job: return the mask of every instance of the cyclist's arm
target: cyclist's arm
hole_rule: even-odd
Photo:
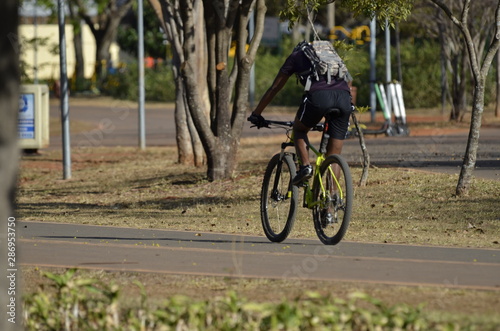
[[[283,87],[287,81],[290,76],[285,74],[280,71],[275,78],[273,83],[265,93],[262,97],[259,103],[253,112],[253,114],[257,115],[261,115],[263,111],[276,95]]]

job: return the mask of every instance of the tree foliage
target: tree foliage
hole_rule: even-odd
[[[159,27],[154,10],[151,5],[145,5],[143,13],[144,31],[144,47],[145,55],[148,56],[165,59],[166,55],[166,46],[164,43],[164,34]],[[128,13],[118,30],[117,40],[120,46],[120,49],[137,57],[138,34],[137,27],[137,14],[135,10]]]
[[[384,22],[388,20],[391,24],[396,21],[406,19],[411,12],[413,7],[413,0],[395,0],[391,1],[383,0],[341,0],[340,6],[351,11],[356,15],[360,15],[371,18],[376,16],[379,21]],[[287,7],[280,12],[281,18],[289,20],[292,25],[298,21],[302,17],[306,16],[312,12],[316,12],[323,6],[337,1],[335,0],[307,0],[303,1],[287,0]]]

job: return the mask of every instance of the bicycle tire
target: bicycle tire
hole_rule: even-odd
[[[342,240],[348,228],[352,212],[353,198],[354,198],[352,178],[350,173],[350,169],[346,161],[340,155],[329,155],[321,165],[320,172],[322,182],[320,183],[318,176],[315,176],[313,190],[313,197],[315,205],[313,208],[313,215],[314,225],[318,238],[326,245],[336,245]],[[338,167],[337,185],[332,175],[334,167]],[[324,190],[321,188],[323,183]]]
[[[281,242],[287,238],[293,227],[297,210],[298,192],[298,187],[292,184],[292,179],[296,172],[296,167],[292,155],[284,154],[282,158],[279,154],[275,154],[271,159],[267,166],[263,181],[261,193],[261,219],[264,232],[268,239],[273,242]]]

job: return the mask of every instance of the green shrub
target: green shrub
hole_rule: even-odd
[[[403,91],[406,108],[431,107],[435,107],[439,105],[440,101],[440,84],[439,47],[436,43],[430,42],[424,42],[419,45],[415,45],[408,41],[402,43],[401,48],[401,62],[403,78]],[[350,51],[346,56],[346,63],[354,79],[352,85],[357,87],[357,105],[362,106],[369,106],[370,81],[369,44],[358,47]],[[376,67],[376,83],[385,82],[386,78],[385,49],[382,45],[377,44]],[[391,70],[393,79],[397,79],[397,69],[396,52],[395,48],[391,48]]]
[[[307,293],[303,298],[277,303],[262,303],[252,302],[240,297],[235,292],[230,292],[224,297],[206,300],[195,300],[182,295],[169,298],[160,306],[153,307],[147,302],[146,291],[140,283],[134,282],[141,290],[140,302],[124,307],[120,304],[118,287],[112,284],[108,285],[93,279],[86,279],[75,277],[76,269],[71,269],[60,275],[47,272],[43,275],[51,281],[49,290],[41,288],[35,293],[26,294],[24,298],[24,323],[26,330],[194,330],[382,330],[405,330],[456,329],[454,324],[430,322],[419,307],[415,308],[404,305],[389,306],[380,301],[362,293],[353,293],[348,300],[344,300],[315,293]]]
[[[126,65],[122,65],[115,73],[109,74],[102,88],[103,93],[119,99],[125,99],[134,101],[138,101],[138,68],[137,63],[131,63]],[[175,101],[175,82],[173,77],[173,73],[170,66],[166,65],[160,65],[156,68],[145,68],[145,99],[148,101],[154,101],[171,102]]]
[[[439,107],[441,100],[441,88],[440,83],[441,79],[440,58],[440,47],[437,42],[429,41],[423,41],[419,43],[414,43],[406,41],[401,44],[401,61],[403,77],[403,91],[406,108],[426,108]],[[394,48],[391,53],[395,54]],[[396,63],[395,58],[392,63]]]
[[[437,107],[440,103],[440,79],[439,46],[435,41],[424,41],[417,44],[410,41],[404,41],[401,46],[401,57],[403,76],[403,91],[406,107],[410,108],[425,107]],[[369,55],[369,43],[361,46],[356,46],[346,52],[339,51],[353,77],[353,84],[357,89],[357,105],[362,106],[369,105],[370,80],[369,75],[370,70]],[[290,40],[285,39],[281,47],[284,51],[279,54],[274,54],[268,50],[263,50],[258,54],[256,62],[256,95],[257,101],[269,86],[294,45]],[[273,101],[273,105],[298,106],[304,88],[298,85],[295,78],[291,77],[284,88]],[[385,48],[379,43],[377,50],[376,63],[376,80],[380,82],[385,81],[386,74],[385,69]],[[392,75],[395,79],[397,75],[396,49],[391,49]]]
[[[421,40],[416,42],[411,40],[404,40],[401,45],[401,62],[403,78],[403,91],[406,108],[427,108],[438,107],[441,101],[439,48],[439,44],[432,40]],[[284,38],[279,49],[260,48],[255,64],[255,104],[259,100],[272,83],[281,66],[295,45],[289,38]],[[369,56],[369,44],[357,46],[342,55],[354,79],[353,84],[357,89],[357,106],[369,106],[369,73],[370,69]],[[145,92],[147,101],[160,101],[171,102],[175,101],[175,84],[171,67],[167,65],[160,65],[157,69],[145,69]],[[103,93],[107,94],[119,99],[138,100],[138,76],[136,63],[131,63],[120,68],[113,74],[109,75],[102,88]],[[298,106],[304,93],[303,88],[297,81],[295,77],[291,77],[283,89],[272,101],[272,105],[291,106]],[[376,80],[380,82],[385,81],[385,48],[380,42],[377,49],[376,68]],[[486,104],[494,98],[494,70],[490,72],[486,94]],[[397,78],[397,70],[396,51],[394,46],[391,50],[392,64],[392,78]]]
[[[288,56],[290,52],[295,46],[289,38],[285,38],[279,50],[274,50],[267,48],[261,48],[256,58],[255,65],[255,104],[259,101],[262,96],[271,85],[279,70]],[[300,104],[302,96],[304,92],[302,87],[295,77],[291,77],[281,91],[276,96],[271,103],[272,105],[287,106],[298,106]]]

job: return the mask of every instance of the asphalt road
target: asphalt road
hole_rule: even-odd
[[[372,165],[411,168],[417,168],[421,170],[454,174],[458,174],[466,148],[468,130],[452,134],[446,134],[438,128],[431,135],[425,136],[393,137],[366,135],[366,142]],[[70,121],[76,121],[87,124],[87,129],[71,134],[71,146],[76,147],[83,146],[87,147],[98,146],[139,146],[138,111],[137,106],[126,102],[109,100],[109,102],[72,100],[70,104]],[[146,146],[172,146],[176,144],[175,138],[174,111],[173,105],[146,105],[145,113],[146,141]],[[476,166],[474,173],[476,177],[500,180],[500,127],[483,127],[481,131]],[[360,162],[362,156],[357,138],[346,140],[343,151],[343,156],[351,163]],[[250,127],[249,123],[245,123],[243,131],[243,137],[262,136],[273,134],[282,134],[281,130],[273,131],[266,129],[258,130]],[[51,136],[50,149],[61,149],[63,139],[59,136]],[[50,111],[51,117],[60,117],[60,107],[57,101],[52,100]],[[281,117],[269,114],[265,118],[274,119],[290,120],[289,116]]]
[[[20,235],[19,248],[21,264],[34,266],[65,267],[127,271],[236,277],[254,277],[344,281],[407,285],[422,285],[493,290],[500,291],[500,250],[416,246],[385,244],[342,242],[335,246],[325,246],[317,240],[291,239],[279,244],[270,242],[263,236],[252,236],[145,229],[138,229],[36,222],[18,222],[17,227]]]

